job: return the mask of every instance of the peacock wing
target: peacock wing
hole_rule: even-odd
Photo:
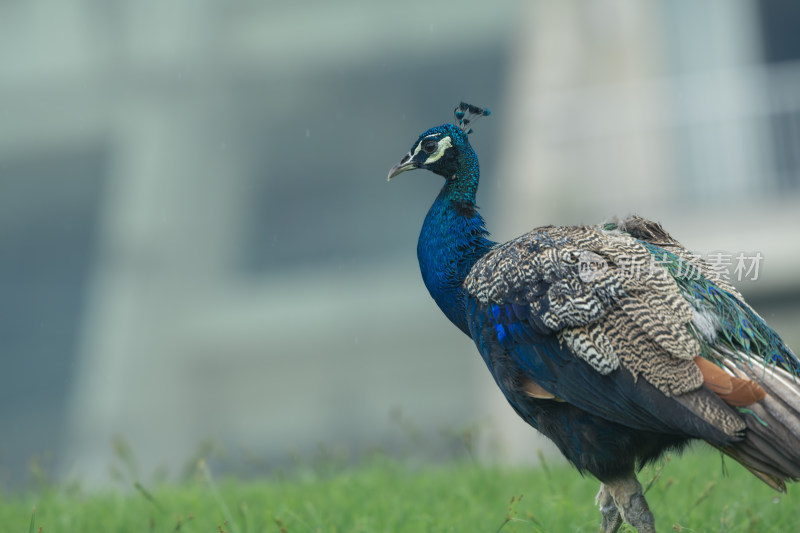
[[[672,277],[640,241],[623,231],[584,226],[574,227],[547,227],[539,228],[492,250],[476,263],[463,285],[467,293],[467,316],[471,334],[495,378],[510,400],[524,394],[530,380],[552,395],[586,411],[618,423],[648,431],[684,433],[719,443],[730,442],[739,438],[746,425],[733,409],[703,387],[703,374],[693,360],[702,353],[700,343],[688,327],[694,312]]]

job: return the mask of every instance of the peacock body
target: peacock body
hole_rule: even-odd
[[[694,439],[703,439],[731,457],[776,490],[785,491],[785,482],[800,479],[800,361],[733,287],[679,244],[659,224],[638,217],[599,226],[541,227],[504,244],[492,243],[475,203],[480,174],[477,157],[468,140],[470,121],[489,112],[463,102],[455,111],[457,124],[445,124],[423,132],[403,159],[389,171],[389,179],[406,170],[425,168],[445,178],[445,183],[426,216],[416,249],[423,279],[430,294],[449,320],[473,339],[495,381],[519,416],[553,441],[573,466],[598,478],[602,484],[597,498],[606,532],[617,531],[624,519],[641,532],[655,531],[653,518],[635,475],[637,469]]]

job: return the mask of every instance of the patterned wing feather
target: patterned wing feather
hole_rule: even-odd
[[[487,305],[509,303],[528,308],[540,334],[555,334],[577,355],[603,375],[619,368],[620,362],[637,377],[642,376],[666,394],[678,394],[696,389],[702,382],[702,376],[691,360],[700,353],[700,345],[687,328],[693,316],[692,309],[664,268],[652,262],[648,249],[626,233],[615,231],[604,231],[594,227],[543,227],[493,250],[477,263],[465,281],[465,287],[468,293]]]
[[[703,376],[693,359],[701,354],[701,345],[688,327],[695,314],[667,270],[653,260],[649,249],[628,233],[594,227],[547,227],[539,228],[492,250],[474,266],[464,284],[470,299],[471,331],[490,369],[508,363],[493,358],[505,358],[548,393],[608,419],[657,431],[697,425],[695,434],[717,431],[731,438],[739,435],[746,425],[736,413],[717,398],[702,390]],[[668,410],[660,400],[644,401],[654,394],[675,399]],[[564,358],[564,353],[587,364],[593,375]],[[634,380],[624,385],[615,371],[622,367]],[[514,378],[500,385],[506,391],[515,386]],[[691,413],[683,417],[667,411],[673,408]],[[649,385],[644,390],[635,385],[640,378]],[[502,357],[492,343],[502,346]],[[557,339],[557,350],[549,339]],[[596,380],[607,375],[611,381]]]

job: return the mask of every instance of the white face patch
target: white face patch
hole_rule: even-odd
[[[442,157],[447,149],[452,147],[452,142],[450,137],[446,136],[439,141],[437,146],[437,150],[432,154],[428,157],[424,163],[426,165],[434,163]],[[422,143],[416,148],[418,152]]]
[[[411,153],[411,157],[412,159],[421,151],[422,147],[423,140],[431,137],[435,137],[439,134],[431,134],[424,137],[423,138],[417,145],[413,153]]]

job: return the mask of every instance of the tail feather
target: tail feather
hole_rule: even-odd
[[[759,422],[750,420],[748,424],[748,433],[743,444],[752,447],[752,456],[758,454],[766,460],[773,468],[777,473],[793,480],[800,478],[800,466],[795,457],[791,457],[792,454],[787,442],[783,440],[776,439],[774,433],[772,434]]]
[[[723,365],[735,376],[755,381],[764,389],[766,396],[761,400],[741,410],[747,425],[747,431],[743,440],[721,450],[736,460],[774,489],[785,492],[785,481],[800,481],[800,383],[785,370],[777,367],[764,368],[763,363],[748,356],[750,364],[735,364],[729,359],[722,358]]]
[[[782,402],[775,396],[768,395],[763,401],[756,405],[763,408],[766,414],[773,418],[776,423],[774,427],[775,431],[780,431],[786,435],[786,438],[793,438],[800,444],[800,413],[787,408],[787,405]],[[800,459],[800,446],[797,450],[798,461]]]
[[[776,427],[781,427],[800,442],[800,383],[786,371],[778,367],[765,368],[751,358],[750,365],[737,365],[729,360],[722,360],[723,364],[736,376],[750,379],[757,382],[766,392],[766,396],[754,405],[762,407],[777,423]]]
[[[740,446],[735,448],[715,446],[722,452],[734,459],[754,475],[776,491],[782,492],[786,493],[786,486],[784,480],[784,476],[779,472],[772,468],[767,464],[762,462],[757,458],[750,454],[744,447]]]

